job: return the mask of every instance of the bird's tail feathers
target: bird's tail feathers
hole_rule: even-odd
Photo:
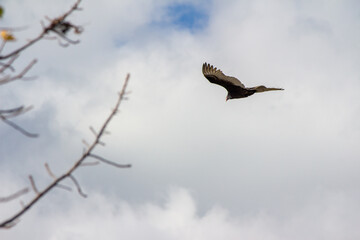
[[[285,90],[281,88],[268,88],[264,86],[260,85],[262,86],[258,86],[250,88],[251,90],[255,90],[257,92],[263,92],[270,91],[281,90]]]

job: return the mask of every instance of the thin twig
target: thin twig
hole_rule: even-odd
[[[96,138],[97,135],[97,132],[95,130],[91,125],[89,128]]]
[[[0,114],[10,114],[20,112],[24,109],[24,106],[18,106],[20,107],[12,108],[13,109],[0,110]]]
[[[11,195],[6,197],[1,197],[0,199],[0,203],[7,202],[17,198],[29,192],[29,188],[25,188],[23,189],[22,189]]]
[[[84,139],[83,138],[82,142],[85,146],[89,148],[90,146],[88,142]]]
[[[34,106],[23,107],[25,106],[22,106],[11,109],[1,110],[0,111],[0,115],[8,119],[11,118],[16,117],[29,111],[34,108],[32,107]]]
[[[10,70],[15,71],[15,70],[12,66],[13,62],[19,57],[19,53],[18,55],[13,55],[8,62],[9,63],[3,64],[1,65],[4,66],[0,69],[0,73],[2,73],[8,68],[10,68]],[[1,49],[0,47],[0,51],[1,53]]]
[[[80,185],[79,184],[74,176],[70,174],[69,177],[74,183],[77,188],[78,192],[82,197],[86,198],[87,196],[81,189]]]
[[[59,36],[60,37],[64,39],[66,41],[72,44],[77,44],[81,41],[77,40],[75,41],[70,39],[65,35],[64,34],[57,31],[58,30],[53,30],[53,32],[57,33]],[[67,44],[61,44],[60,40],[59,38],[59,43],[64,46],[66,47],[69,45]]]
[[[64,190],[70,191],[71,193],[72,189],[72,188],[62,184],[57,184],[56,187],[58,187]]]
[[[80,165],[81,167],[90,166],[95,166],[101,163],[99,161],[95,161],[93,162],[84,162]]]
[[[29,175],[29,179],[33,190],[38,196],[39,194],[39,192],[37,188],[34,180],[32,176],[33,175]]]
[[[30,137],[34,138],[38,137],[38,134],[31,133],[27,131],[21,127],[9,120],[5,117],[1,115],[0,114],[0,119],[5,123],[12,127],[16,130],[23,134],[24,135],[28,137]]]
[[[113,166],[115,167],[122,168],[130,168],[131,166],[131,164],[119,164],[106,159],[94,154],[90,154],[89,156],[93,158],[98,159],[100,161]]]
[[[46,163],[44,164],[47,171],[50,176],[54,179],[56,179],[56,177],[52,171],[51,170],[48,164],[49,163]]]

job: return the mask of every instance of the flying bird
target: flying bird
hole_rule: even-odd
[[[285,90],[281,88],[268,88],[264,86],[263,85],[249,88],[245,87],[237,78],[229,76],[227,76],[219,69],[215,68],[211,65],[205,62],[202,67],[202,71],[204,75],[209,81],[209,82],[223,86],[228,92],[228,94],[226,98],[226,101],[230,99],[240,98],[244,98],[252,95],[255,93],[268,91],[281,90]]]

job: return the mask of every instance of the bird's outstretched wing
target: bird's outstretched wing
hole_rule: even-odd
[[[212,83],[220,85],[227,89],[235,87],[235,86],[245,88],[244,84],[241,83],[237,78],[229,76],[227,76],[219,69],[215,68],[211,65],[207,63],[204,63],[202,67],[202,71],[205,77]]]

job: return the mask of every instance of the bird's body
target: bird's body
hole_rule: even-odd
[[[202,67],[202,71],[204,75],[209,81],[209,82],[223,86],[228,92],[226,99],[243,98],[253,95],[254,93],[261,92],[279,90],[284,90],[281,88],[268,88],[264,86],[259,86],[248,88],[245,87],[237,78],[224,75],[221,70],[213,67],[212,65],[205,63],[204,63]]]

